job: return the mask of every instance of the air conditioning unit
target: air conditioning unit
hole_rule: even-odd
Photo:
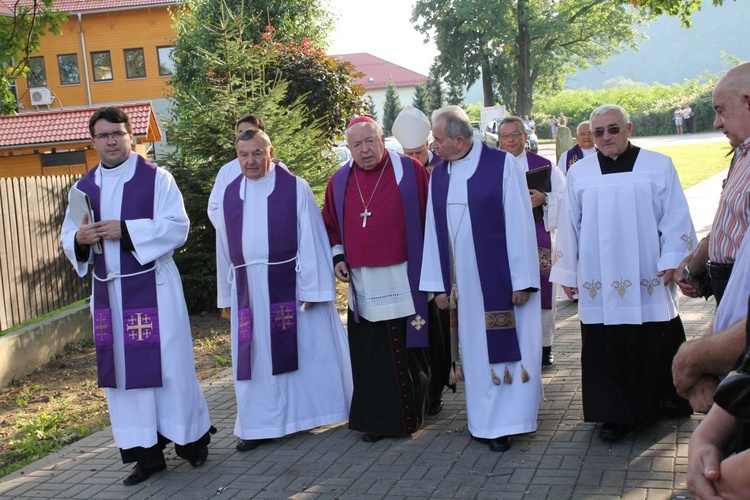
[[[50,89],[46,87],[38,87],[34,88],[31,88],[30,91],[31,104],[35,106],[50,105],[53,100],[52,94]]]

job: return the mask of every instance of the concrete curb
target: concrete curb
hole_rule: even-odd
[[[0,386],[4,386],[14,378],[24,376],[32,372],[49,361],[56,355],[62,352],[67,344],[83,339],[91,335],[91,316],[88,303],[81,306],[0,337]]]

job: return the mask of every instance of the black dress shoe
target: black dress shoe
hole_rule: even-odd
[[[123,485],[133,485],[138,484],[148,479],[153,473],[161,471],[166,469],[166,463],[164,462],[154,467],[150,468],[141,467],[141,465],[137,463],[133,470],[123,481]]]
[[[250,451],[256,449],[259,445],[271,442],[274,440],[272,439],[267,439],[247,440],[239,439],[236,445],[236,449],[241,452]]]
[[[208,456],[208,450],[207,446],[203,446],[198,452],[195,456],[189,459],[189,463],[194,467],[199,467],[205,464]]]
[[[511,446],[511,436],[502,436],[497,438],[488,440],[489,450],[495,452],[503,452],[509,450]]]
[[[428,409],[427,414],[430,416],[435,416],[439,414],[442,410],[444,405],[444,401],[441,397],[433,400]]]
[[[555,358],[551,350],[551,346],[546,346],[548,347],[543,347],[542,360],[542,366],[550,366],[554,364]]]
[[[379,434],[371,433],[367,433],[362,436],[362,441],[366,442],[371,443],[377,442],[384,438],[384,436]]]
[[[606,441],[621,441],[624,437],[635,429],[635,427],[631,426],[616,424],[604,423],[601,430],[599,434],[599,438]]]

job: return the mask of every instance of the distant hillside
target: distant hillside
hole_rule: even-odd
[[[617,55],[601,66],[580,72],[568,78],[566,86],[573,89],[583,87],[591,89],[601,89],[606,81],[620,77],[648,84],[658,82],[664,84],[681,83],[686,79],[695,78],[706,70],[719,75],[729,69],[722,63],[721,52],[746,60],[750,60],[750,37],[747,32],[747,21],[750,16],[750,2],[726,0],[722,7],[714,7],[710,1],[705,2],[702,9],[693,15],[694,26],[689,29],[681,28],[678,18],[662,16],[643,30],[649,39],[641,43],[639,52],[630,51]]]
[[[614,56],[603,65],[583,71],[569,77],[566,81],[566,87],[574,89],[584,87],[594,90],[603,88],[605,82],[620,77],[651,85],[656,82],[668,85],[697,77],[706,70],[719,75],[729,69],[723,63],[721,57],[722,52],[750,62],[750,37],[747,31],[747,21],[750,17],[750,3],[746,0],[726,0],[722,7],[714,7],[710,1],[705,2],[702,9],[693,15],[694,26],[689,29],[681,28],[678,18],[662,16],[643,29],[649,39],[640,44],[640,50],[636,52],[631,50]],[[481,85],[477,82],[465,94],[465,103],[483,102]]]

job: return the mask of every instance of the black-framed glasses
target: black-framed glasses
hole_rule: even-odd
[[[606,128],[606,132],[611,135],[616,135],[620,133],[621,128],[617,125],[612,125]],[[593,132],[594,137],[600,138],[600,137],[604,136],[605,132],[605,128],[596,128]]]
[[[508,133],[500,134],[500,138],[504,139],[515,138],[520,138],[523,134],[520,132],[514,132],[512,133]]]
[[[107,133],[106,132],[94,134],[93,137],[98,140],[109,140],[110,136],[116,140],[121,139],[128,134],[124,131],[115,131]]]

